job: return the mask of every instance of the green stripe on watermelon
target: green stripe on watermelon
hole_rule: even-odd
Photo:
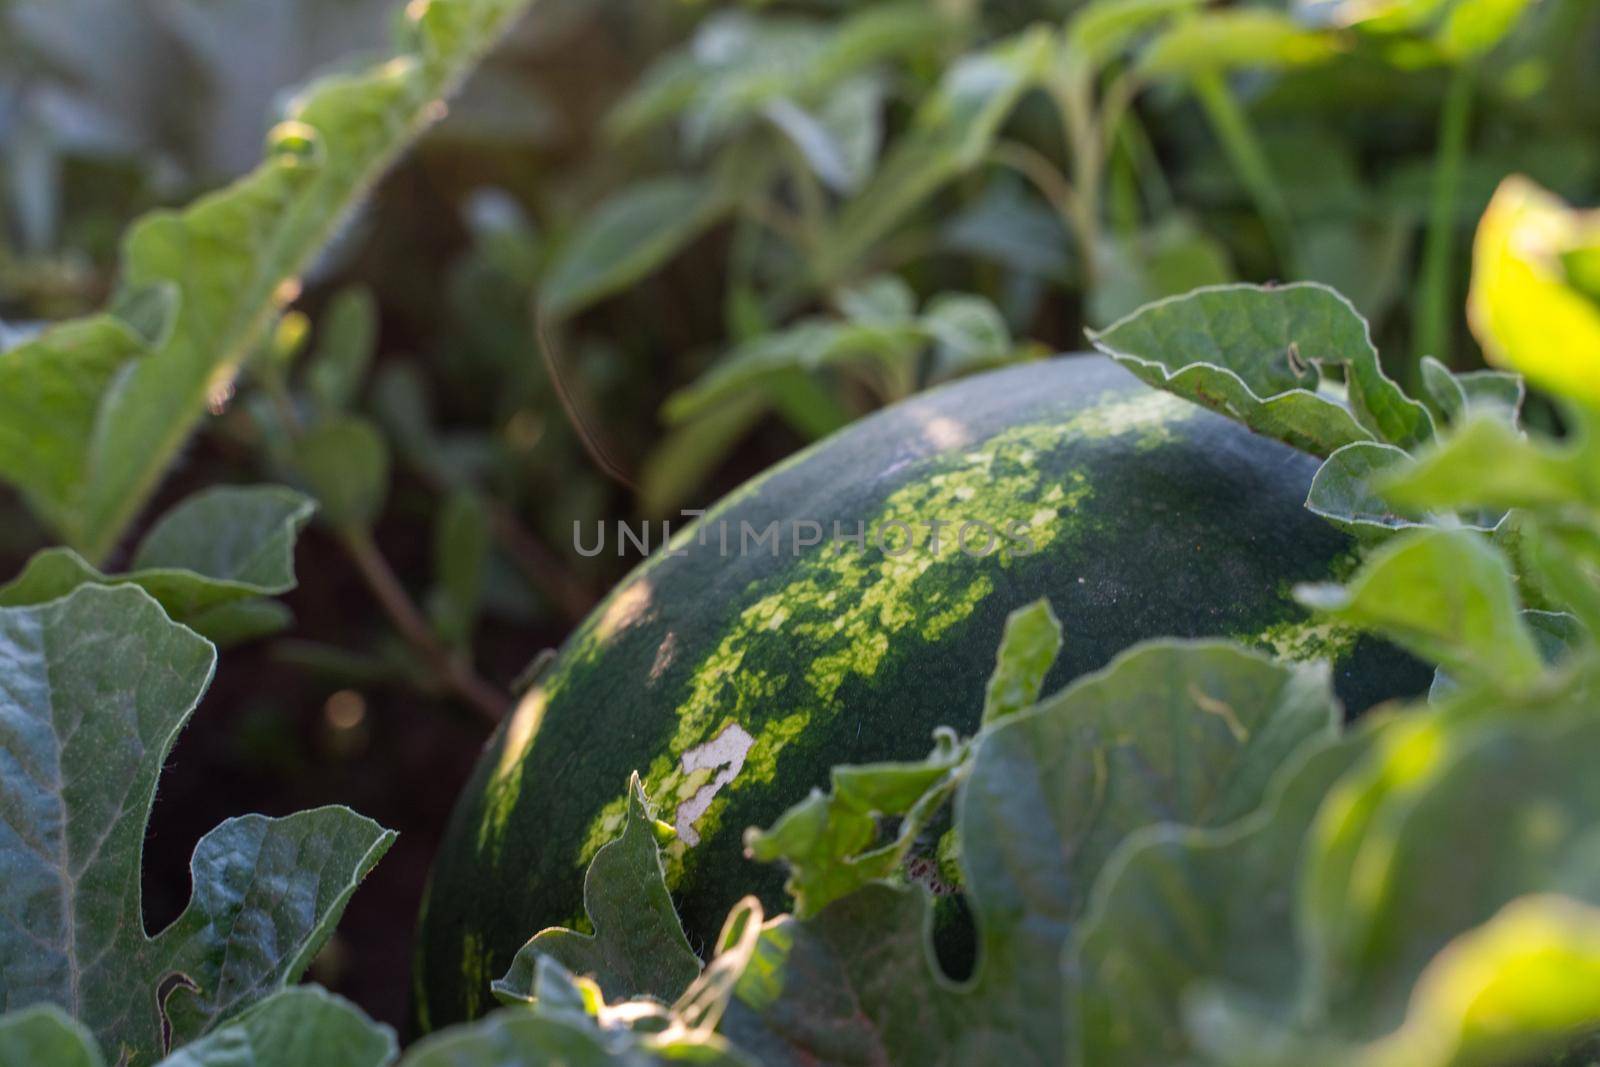
[[[1301,507],[1316,465],[1312,459],[1142,383],[1104,359],[1081,356],[1010,368],[933,391],[847,428],[741,488],[633,572],[578,630],[490,744],[453,817],[418,934],[417,1015],[437,1027],[492,1006],[478,976],[501,973],[532,932],[580,916],[583,870],[596,849],[616,835],[626,810],[623,786],[634,769],[678,838],[667,851],[668,875],[691,941],[704,948],[737,898],[756,891],[773,911],[782,910],[782,871],[745,861],[740,836],[747,825],[766,826],[826,778],[834,764],[921,758],[936,726],[976,729],[997,641],[1008,612],[1044,596],[1064,623],[1067,642],[1046,683],[1053,690],[1146,637],[1236,636],[1281,653],[1332,655],[1341,696],[1352,709],[1425,690],[1430,672],[1391,647],[1311,624],[1288,595],[1293,583],[1337,578],[1351,566],[1351,542]],[[790,520],[882,528],[892,520],[910,525],[918,545],[897,556],[836,541],[791,554]],[[955,545],[958,524],[978,520],[996,531],[1002,548],[978,559]],[[740,551],[740,522],[758,530],[785,523],[778,558],[766,546]],[[928,521],[946,521],[939,552],[930,551]],[[731,524],[727,555],[718,533]]]

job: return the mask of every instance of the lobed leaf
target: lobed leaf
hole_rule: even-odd
[[[629,784],[628,808],[622,834],[601,848],[591,862],[585,877],[585,910],[596,932],[592,937],[564,929],[550,929],[537,934],[518,951],[507,974],[492,984],[493,993],[506,1004],[534,1001],[542,961],[551,960],[578,977],[594,982],[609,1000],[648,996],[667,1003],[681,996],[700,974],[701,966],[685,936],[668,891],[656,841],[660,824],[652,817],[639,775],[634,774]]]
[[[343,808],[324,808],[280,819],[251,816],[229,820],[200,841],[191,864],[195,893],[180,918],[152,938],[141,922],[140,864],[143,839],[161,763],[211,678],[215,652],[205,640],[167,619],[158,604],[139,588],[86,586],[44,605],[0,610],[0,754],[9,768],[0,798],[0,999],[12,1007],[54,1002],[85,1022],[118,1058],[153,1059],[171,1044],[200,1036],[234,1013],[296,979],[330,932],[354,888],[392,843],[393,834]]]
[[[1310,828],[1329,790],[1370,748],[1369,734],[1342,739],[1317,738],[1284,767],[1259,812],[1220,830],[1162,826],[1134,834],[1109,863],[1067,957],[1068,1010],[1071,1021],[1068,1062],[1076,1065],[1117,1064],[1121,1067],[1154,1067],[1198,1061],[1203,1056],[1192,1036],[1185,1006],[1209,992],[1247,991],[1256,1010],[1289,1011],[1299,975],[1294,897],[1284,883],[1301,864]]]
[[[789,809],[769,830],[748,829],[744,838],[747,857],[762,862],[785,862],[790,872],[785,884],[799,919],[812,917],[835,901],[901,872],[917,841],[953,793],[965,771],[969,748],[950,731],[939,731],[933,752],[923,761],[834,767],[829,794],[814,789],[808,798]],[[898,829],[885,843],[879,819],[898,818]]]
[[[1433,437],[1432,419],[1426,408],[1405,395],[1383,372],[1364,320],[1348,301],[1330,289],[1310,282],[1274,287],[1246,285],[1211,287],[1148,305],[1092,336],[1095,346],[1148,383],[1233,417],[1254,429],[1324,458],[1348,443],[1376,440],[1409,449]],[[1322,385],[1319,367],[1341,367],[1347,379],[1343,398]]]
[[[1058,1063],[1067,1038],[1062,1022],[1061,952],[1081,918],[1093,881],[1121,843],[1143,827],[1168,822],[1215,827],[1255,809],[1278,764],[1312,738],[1332,732],[1338,717],[1325,668],[1287,667],[1230,646],[1202,642],[1143,645],[1037,707],[990,727],[976,740],[970,773],[956,803],[963,880],[976,916],[980,949],[977,975],[959,988],[943,979],[925,946],[926,898],[920,893],[876,884],[836,901],[811,919],[779,918],[766,926],[723,1028],[739,1046],[767,1063]]]
[[[259,599],[286,593],[297,585],[292,558],[295,540],[315,508],[309,499],[285,487],[218,487],[198,492],[174,507],[153,526],[133,554],[130,571],[108,575],[96,569],[70,548],[45,549],[32,557],[20,575],[0,588],[0,608],[36,605],[65,595],[83,585],[137,585],[156,599],[172,619],[190,626],[218,644],[259,631],[260,625],[248,625],[266,602]],[[275,604],[260,617],[263,623],[284,620],[286,611]]]

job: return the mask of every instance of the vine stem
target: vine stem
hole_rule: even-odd
[[[1194,90],[1223,148],[1252,198],[1267,230],[1268,238],[1281,265],[1292,270],[1293,228],[1287,203],[1264,151],[1243,111],[1224,78],[1218,73],[1204,73],[1193,80]]]
[[[1421,279],[1412,313],[1415,325],[1414,356],[1418,361],[1427,354],[1449,363],[1448,342],[1454,313],[1452,275],[1454,270],[1456,215],[1471,117],[1474,84],[1470,64],[1462,64],[1452,74],[1440,118],[1427,228],[1424,241]]]
[[[500,545],[527,579],[549,596],[569,623],[577,623],[585,617],[594,603],[594,597],[585,584],[573,576],[547,545],[526,528],[512,509],[497,499],[485,498],[492,532]]]
[[[511,709],[510,698],[479,676],[467,662],[452,653],[438,638],[418,607],[411,598],[367,530],[355,527],[342,527],[337,530],[338,540],[401,636],[426,659],[431,670],[475,711],[480,719],[491,725],[497,724]]]

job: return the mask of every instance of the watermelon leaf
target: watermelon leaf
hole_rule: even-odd
[[[1044,78],[1060,47],[1057,35],[1047,26],[1038,26],[957,60],[915,113],[911,126],[858,196],[845,205],[823,241],[813,272],[823,285],[846,276],[885,235],[947,183],[982,163],[1002,126],[1024,95]]]
[[[1438,443],[1419,451],[1416,462],[1397,469],[1379,487],[1384,497],[1399,506],[1419,510],[1452,510],[1474,507],[1521,508],[1561,507],[1578,500],[1600,501],[1600,484],[1591,485],[1579,453],[1559,445],[1530,440],[1499,418],[1481,415],[1469,419]]]
[[[329,1067],[383,1067],[393,1061],[398,1052],[395,1034],[389,1027],[373,1023],[356,1006],[315,986],[300,986],[279,991],[229,1020],[211,1033],[180,1048],[157,1067],[302,1067],[307,1064],[323,1064]]]
[[[1505,556],[1479,534],[1465,530],[1424,529],[1409,532],[1374,551],[1348,586],[1316,585],[1297,587],[1298,600],[1350,625],[1382,633],[1401,646],[1465,679],[1511,689],[1537,678],[1543,669],[1536,643],[1521,620],[1517,593]]]
[[[221,646],[247,636],[260,636],[264,625],[286,621],[287,610],[258,598],[280,595],[296,587],[293,553],[296,538],[314,511],[314,503],[300,494],[279,486],[219,487],[199,492],[180,503],[157,522],[134,552],[130,571],[112,575],[100,572],[70,548],[58,547],[37,552],[19,576],[0,588],[0,607],[29,606],[56,599],[83,585],[138,585],[156,599],[171,618],[189,626]]]
[[[1436,423],[1441,425],[1458,423],[1473,415],[1492,415],[1514,427],[1518,425],[1525,396],[1525,385],[1519,374],[1495,371],[1453,372],[1432,356],[1424,356],[1420,362],[1423,398],[1433,412]]]
[[[195,893],[182,915],[152,939],[140,919],[140,861],[145,828],[162,762],[210,680],[216,656],[208,642],[168,619],[154,600],[135,586],[86,586],[43,605],[0,610],[0,660],[6,664],[6,686],[0,694],[0,750],[14,768],[0,814],[0,964],[6,1003],[21,1006],[43,1002],[58,1003],[94,1029],[97,1038],[119,1058],[151,1058],[198,1035],[299,976],[329,934],[356,886],[392,843],[395,835],[341,807],[325,808],[277,819],[249,816],[228,820],[200,841],[191,864]]]
[[[935,749],[924,761],[834,767],[829,794],[814,789],[808,798],[787,811],[770,829],[746,831],[746,856],[761,862],[786,862],[791,870],[785,886],[794,900],[796,915],[804,919],[872,882],[889,878],[901,870],[920,834],[930,825],[965,774],[968,747],[952,730],[937,731]],[[898,817],[900,825],[891,840],[881,844],[880,817]]]
[[[56,1067],[104,1067],[105,1061],[88,1030],[53,1004],[41,1004],[0,1016],[0,1067],[34,1067],[43,1063]]]
[[[1125,1067],[1155,1067],[1192,1061],[1197,1053],[1184,1012],[1185,1000],[1215,988],[1243,988],[1258,996],[1257,1008],[1284,1011],[1295,989],[1299,961],[1295,951],[1294,894],[1284,892],[1284,874],[1299,869],[1311,826],[1331,786],[1370,749],[1370,732],[1335,741],[1317,738],[1285,765],[1260,810],[1238,823],[1214,830],[1159,825],[1133,835],[1107,865],[1067,958],[1068,1011],[1071,1021],[1068,1063],[1084,1066],[1112,1063]]]
[[[37,512],[92,564],[105,558],[156,487],[165,469],[207,410],[227,401],[235,374],[298,291],[299,279],[358,200],[405,146],[444,113],[439,104],[526,6],[526,0],[430,0],[407,8],[410,39],[403,55],[364,74],[322,80],[291,108],[291,119],[272,132],[267,162],[238,182],[180,212],[157,211],[135,225],[125,240],[121,287],[112,308],[124,318],[101,316],[60,326],[6,354],[0,366],[0,477],[17,484]]]
[[[600,206],[582,225],[552,263],[540,289],[540,305],[554,319],[566,317],[642,279],[680,251],[733,206],[733,202],[715,182],[690,176],[655,179],[626,189]]]
[[[1273,287],[1241,285],[1211,287],[1147,305],[1092,336],[1093,345],[1147,382],[1239,420],[1253,429],[1324,458],[1346,444],[1373,439],[1410,450],[1434,435],[1429,409],[1406,396],[1381,368],[1365,319],[1340,295],[1321,284],[1299,283]],[[1344,397],[1323,383],[1320,367],[1342,367],[1347,381]]]
[[[1304,962],[1294,1018],[1267,1020],[1242,1007],[1210,1013],[1229,1025],[1207,1042],[1215,1048],[1248,1030],[1266,1031],[1251,1042],[1281,1049],[1278,1062],[1298,1062],[1296,1044],[1325,1050],[1334,1034],[1345,1047],[1341,1061],[1439,1065],[1470,1062],[1536,1062],[1540,1044],[1552,1052],[1571,1039],[1566,1012],[1594,1010],[1572,994],[1541,996],[1541,1012],[1521,993],[1572,989],[1565,982],[1595,967],[1592,907],[1600,898],[1593,829],[1600,821],[1600,801],[1590,768],[1600,731],[1579,706],[1571,714],[1505,719],[1478,726],[1440,719],[1404,729],[1398,719],[1384,729],[1401,741],[1386,744],[1330,797],[1309,835],[1313,848],[1303,869],[1298,921]],[[1295,1033],[1294,1019],[1319,1021],[1316,1037]],[[1508,941],[1514,928],[1521,945]]]
[[[1047,675],[1062,648],[1062,627],[1047,599],[1042,599],[1012,612],[1007,618],[993,673],[987,686],[982,721],[986,725],[1025,709],[1037,702]]]
[[[1109,865],[1067,966],[1077,1042],[1071,1062],[1138,1065],[1198,1062],[1448,1065],[1461,1063],[1538,1062],[1538,1051],[1557,1052],[1600,1011],[1591,989],[1600,961],[1600,925],[1593,828],[1600,819],[1600,799],[1587,766],[1600,732],[1580,715],[1497,724],[1391,719],[1334,745],[1315,744],[1285,772],[1262,811],[1234,826],[1210,832],[1161,827],[1136,835]],[[1299,887],[1285,891],[1284,873],[1302,871]]]
[[[292,465],[299,478],[318,501],[324,518],[337,529],[369,529],[381,512],[389,494],[392,462],[389,442],[375,423],[359,415],[340,415],[311,427],[293,443]]]
[[[1314,477],[1306,501],[1306,508],[1357,537],[1367,540],[1385,537],[1399,530],[1425,525],[1396,513],[1374,486],[1374,480],[1403,468],[1411,461],[1405,450],[1375,442],[1357,442],[1337,449],[1320,467]]]
[[[416,1043],[401,1061],[401,1067],[542,1067],[553,1062],[579,1067],[614,1067],[617,1063],[650,1067],[689,1063],[711,1067],[754,1067],[753,1063],[714,1032],[715,1018],[706,1026],[695,1025],[677,1011],[650,1000],[634,1000],[608,1006],[595,983],[573,976],[548,956],[540,956],[532,965],[527,1004],[501,1008],[477,1022],[448,1028]]]
[[[781,917],[768,924],[723,1025],[734,1042],[767,1063],[844,1062],[973,1063],[1008,1059],[1052,1063],[1063,1050],[1061,951],[1083,915],[1092,882],[1113,852],[1136,830],[1164,822],[1216,827],[1256,809],[1280,764],[1313,738],[1331,736],[1339,720],[1326,666],[1286,666],[1234,647],[1213,643],[1160,642],[1141,646],[1036,707],[986,728],[975,741],[970,770],[956,804],[963,881],[975,912],[980,943],[978,973],[966,986],[951,986],[929,955],[924,933],[929,903],[922,892],[876,884],[834,902],[811,918]]]
[[[609,1000],[649,996],[668,1003],[683,994],[700,973],[701,964],[687,941],[666,884],[656,839],[661,825],[653,818],[638,773],[629,782],[627,815],[622,834],[599,850],[591,862],[585,878],[585,910],[596,932],[592,937],[564,929],[550,929],[537,934],[518,951],[507,974],[492,984],[493,993],[505,1004],[532,1001],[542,959],[551,959],[575,975],[594,982]]]

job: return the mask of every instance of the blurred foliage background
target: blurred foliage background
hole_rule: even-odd
[[[871,409],[960,374],[1063,350],[1147,300],[1217,281],[1314,279],[1337,286],[1367,315],[1394,376],[1408,382],[1425,353],[1463,369],[1481,361],[1461,321],[1471,230],[1500,178],[1520,171],[1577,203],[1600,200],[1600,6],[1586,0],[1319,0],[1258,4],[1155,0],[856,0],[747,4],[633,0],[545,0],[344,229],[160,494],[152,513],[203,485],[283,480],[318,495],[329,526],[303,543],[291,625],[232,650],[159,798],[146,873],[153,928],[188,897],[184,863],[195,838],[222,815],[344,801],[403,833],[362,894],[316,974],[389,1021],[403,1017],[409,929],[433,846],[496,706],[538,651],[553,645],[635,559],[574,552],[574,523],[675,516]],[[297,85],[372,60],[401,20],[388,0],[0,0],[0,351],[45,323],[99,307],[116,278],[119,233],[147,209],[186,202],[251,168]],[[49,539],[14,498],[0,496],[0,581]],[[334,527],[364,531],[355,549]]]

